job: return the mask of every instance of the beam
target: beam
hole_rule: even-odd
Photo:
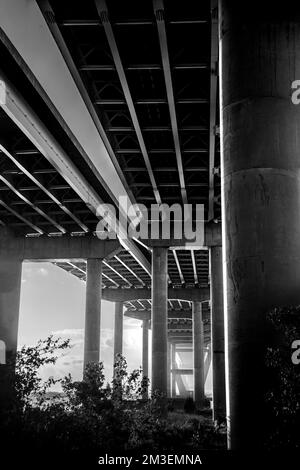
[[[66,263],[72,267],[72,270],[78,271],[84,274],[86,279],[86,277],[87,271],[81,268],[77,265],[69,261]],[[107,275],[103,272],[102,273],[102,279],[104,277],[118,288],[120,287],[120,285]],[[64,269],[63,267],[59,266],[59,263],[55,262],[53,263],[56,265],[57,265],[63,269]],[[102,289],[103,287],[104,282],[102,280]],[[74,274],[73,272],[72,274]]]
[[[193,369],[174,368],[171,371],[172,374],[177,375],[192,375],[193,373]],[[178,349],[177,352],[179,352]]]
[[[111,198],[117,203],[120,196],[122,196],[124,204],[130,201],[125,187],[121,181],[103,141],[88,109],[73,78],[69,68],[55,40],[37,3],[33,1],[29,4],[27,0],[20,0],[16,3],[9,0],[2,0],[0,4],[1,29],[0,38],[12,55],[32,85],[47,105],[61,126],[80,153],[89,167],[94,173]],[[98,158],[101,153],[101,164]]]
[[[4,207],[6,210],[12,214],[17,218],[30,227],[36,232],[42,235],[45,232],[39,227],[38,227],[34,224],[28,219],[24,217],[7,204],[2,200],[0,200],[0,205]]]
[[[130,287],[132,287],[132,284],[121,274],[108,263],[105,261],[103,261],[103,264],[106,266],[118,276]]]
[[[196,285],[200,284],[199,283],[197,272],[196,262],[195,258],[195,254],[194,250],[191,250],[192,263],[193,267],[194,280]]]
[[[175,104],[169,56],[165,23],[164,16],[164,7],[163,0],[153,0],[153,6],[157,24],[160,48],[167,96],[172,132],[174,143],[179,178],[182,198],[184,204],[187,204],[187,197],[184,174],[178,128]]]
[[[127,309],[125,312],[125,316],[142,320],[146,318],[146,319],[150,320],[151,318],[151,311],[149,310],[135,310]],[[168,320],[178,319],[181,320],[191,320],[192,316],[191,312],[185,313],[179,311],[177,312],[172,310],[168,310]]]
[[[56,21],[52,21],[56,17],[48,1],[49,0],[36,0],[42,12],[53,37],[55,39],[56,43],[77,87],[88,110],[103,142],[111,160],[116,170],[121,181],[127,192],[132,203],[135,203],[133,195],[127,183],[118,161],[111,146],[109,141],[88,93],[87,89],[84,84],[79,72],[74,62],[58,26]]]
[[[185,282],[181,269],[177,254],[175,249],[172,249],[172,251],[176,265],[179,275],[181,282],[182,286],[183,284],[184,286]]]
[[[161,202],[161,198],[159,193],[154,175],[143,137],[141,129],[135,109],[134,103],[131,94],[125,73],[112,27],[109,17],[107,6],[105,0],[95,0],[95,5],[106,35],[112,55],[122,88],[129,111],[133,125],[141,150],[153,189],[156,201],[159,205]]]
[[[66,233],[66,229],[59,224],[51,217],[30,200],[30,199],[23,194],[22,189],[23,188],[17,189],[12,183],[12,182],[2,175],[0,175],[0,181],[1,181],[17,196],[27,205],[29,205],[36,213],[37,214],[44,218],[60,232],[64,235]]]
[[[44,236],[38,237],[16,237],[10,242],[8,239],[8,243],[11,243],[18,248],[21,259],[28,261],[43,261],[76,260],[84,260],[88,258],[106,258],[120,251],[121,247],[118,241],[114,240],[100,240],[96,237],[84,236],[77,237],[66,235],[65,236],[53,237]]]
[[[119,256],[115,255],[114,258],[130,272],[145,288],[145,284],[143,280],[127,265]]]
[[[103,290],[103,299],[111,301],[125,301],[136,300],[151,299],[151,289],[143,288],[126,288],[120,289],[108,288]],[[209,300],[210,296],[210,291],[208,287],[194,288],[175,288],[169,287],[168,292],[168,299],[176,299],[187,300],[203,302]]]
[[[79,171],[71,159],[54,138],[38,117],[17,91],[12,87],[4,76],[0,74],[0,106],[31,141],[35,146],[51,163],[80,197],[85,204],[89,207],[92,212],[98,216],[104,215],[103,201]],[[150,264],[132,240],[125,236],[126,232],[126,228],[118,222],[116,227],[123,234],[122,241],[123,246],[127,249],[149,275],[151,271]],[[114,215],[112,213],[112,221]]]

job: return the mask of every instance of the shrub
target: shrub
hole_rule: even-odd
[[[291,346],[292,342],[296,339],[300,339],[300,306],[295,307],[289,307],[275,308],[267,314],[267,321],[270,337],[275,339],[268,346],[266,351],[265,360],[267,375],[267,384],[265,396],[265,400],[267,415],[267,421],[265,441],[266,447],[270,449],[284,448],[295,449],[300,447],[300,434],[299,430],[300,416],[300,367],[293,364],[291,358],[292,353]]]
[[[140,369],[128,373],[126,359],[121,356],[117,356],[114,368],[114,378],[111,385],[105,384],[103,363],[89,363],[85,369],[82,381],[73,381],[70,375],[60,380],[63,392],[53,400],[48,398],[48,393],[55,380],[42,382],[38,374],[40,366],[56,362],[58,351],[64,351],[70,344],[50,337],[39,342],[35,348],[24,348],[18,353],[16,375],[16,405],[9,410],[0,424],[0,436],[3,449],[11,443],[22,455],[22,450],[28,454],[28,449],[34,449],[34,455],[60,456],[64,455],[67,462],[76,462],[81,455],[85,459],[105,454],[120,455],[155,451],[160,452],[177,452],[181,449],[189,451],[194,440],[196,427],[194,422],[172,423],[162,411],[162,396],[154,392],[150,400],[141,400],[148,385],[148,379],[144,377]]]
[[[192,397],[188,397],[185,399],[184,406],[184,412],[187,413],[194,413],[195,411],[195,403]]]

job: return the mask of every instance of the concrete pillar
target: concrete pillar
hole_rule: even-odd
[[[14,253],[6,252],[7,247],[3,245],[0,248],[0,343],[1,351],[0,374],[0,412],[8,408],[13,399],[14,370],[17,347],[19,314],[22,264],[21,260],[14,257]]]
[[[211,345],[209,344],[206,349],[207,355],[206,353],[204,364],[204,383],[206,383],[207,378],[209,370],[211,363]],[[225,379],[225,375],[224,373],[224,377]],[[224,385],[225,387],[225,383],[224,381]]]
[[[149,359],[148,355],[149,343],[149,321],[147,320],[143,320],[142,329],[143,329],[142,340],[142,364],[143,376],[149,378],[149,365],[148,367]],[[144,394],[144,399],[148,399],[148,390],[146,390]]]
[[[115,302],[115,307],[114,328],[114,361],[115,359],[117,354],[122,354],[123,350],[123,302]]]
[[[213,420],[219,422],[223,421],[226,416],[226,404],[225,381],[225,366],[224,343],[224,311],[223,288],[222,250],[222,246],[210,247],[210,275],[211,297],[211,327],[212,349],[212,372],[213,394]]]
[[[167,396],[170,397],[171,397],[171,344],[168,340],[167,347]]]
[[[142,326],[143,330],[142,341],[142,363],[143,375],[148,378],[149,374],[148,369],[149,369],[148,364],[149,358],[148,358],[149,338],[149,331],[148,324],[149,324],[148,320],[143,320],[143,324]]]
[[[171,364],[172,372],[176,367],[176,344],[174,341],[171,345]],[[171,373],[171,394],[172,398],[176,398],[176,376],[174,372]]]
[[[205,397],[204,390],[204,336],[202,316],[202,307],[200,302],[193,302],[193,354],[194,376],[194,400],[197,408],[203,406]]]
[[[220,84],[222,153],[221,164],[223,207],[223,239],[225,279],[227,284],[225,293],[226,347],[225,351],[229,448],[236,450],[259,448],[263,446],[265,377],[264,370],[265,347],[269,342],[265,326],[265,313],[274,306],[289,305],[300,305],[300,169],[299,148],[300,106],[293,105],[291,83],[300,78],[300,4],[289,1],[283,2],[222,0],[221,5],[220,31],[221,47],[221,80]]]
[[[168,247],[153,247],[152,256],[152,391],[158,391],[166,396],[167,396],[167,312],[167,296],[168,292],[167,285],[167,271]]]
[[[90,362],[99,362],[100,356],[100,330],[101,308],[101,287],[102,267],[102,263],[101,259],[96,259],[92,258],[87,260],[87,269],[86,292],[85,330],[84,337],[84,367]]]

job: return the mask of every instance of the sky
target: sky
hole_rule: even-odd
[[[18,345],[19,349],[23,345],[34,345],[39,339],[43,339],[51,335],[65,339],[70,338],[72,347],[60,357],[55,366],[47,366],[41,370],[41,376],[46,379],[50,376],[57,378],[63,377],[70,373],[75,380],[80,380],[82,376],[83,358],[83,336],[85,301],[85,282],[50,263],[23,263]],[[112,376],[113,354],[114,302],[102,301],[101,323],[100,359],[104,364],[106,378],[109,382]],[[140,321],[124,317],[123,352],[128,364],[128,371],[141,367],[142,357],[142,330]],[[210,373],[207,382],[207,388],[211,388]],[[151,343],[151,332],[148,341]]]

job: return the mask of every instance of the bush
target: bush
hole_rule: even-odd
[[[34,454],[58,456],[64,455],[69,464],[72,459],[76,462],[81,455],[86,459],[105,454],[122,455],[146,452],[177,452],[181,449],[190,451],[198,426],[192,421],[183,424],[169,422],[162,410],[162,396],[154,392],[150,400],[142,400],[148,385],[148,379],[143,377],[141,369],[128,373],[126,359],[119,355],[114,366],[114,378],[111,385],[105,383],[103,364],[87,364],[82,381],[73,381],[70,375],[61,380],[63,393],[49,399],[50,386],[58,382],[52,379],[43,383],[38,374],[40,366],[48,363],[55,364],[58,352],[69,348],[69,343],[49,337],[44,341],[40,341],[35,348],[24,348],[18,353],[16,373],[16,399],[14,405],[6,414],[0,425],[2,449],[12,443],[14,447],[28,454],[28,449],[34,449]]]
[[[195,411],[195,403],[192,397],[188,397],[185,399],[184,406],[184,412],[187,413],[194,413]]]
[[[266,352],[265,359],[267,374],[267,386],[265,395],[265,399],[267,415],[267,424],[266,429],[265,444],[268,449],[276,449],[280,448],[295,449],[299,449],[300,445],[300,433],[299,429],[300,417],[300,367],[293,364],[291,358],[292,351],[291,346],[293,341],[300,338],[300,306],[296,307],[289,307],[275,308],[267,314],[267,321],[270,337],[274,339],[272,343],[268,345]]]

